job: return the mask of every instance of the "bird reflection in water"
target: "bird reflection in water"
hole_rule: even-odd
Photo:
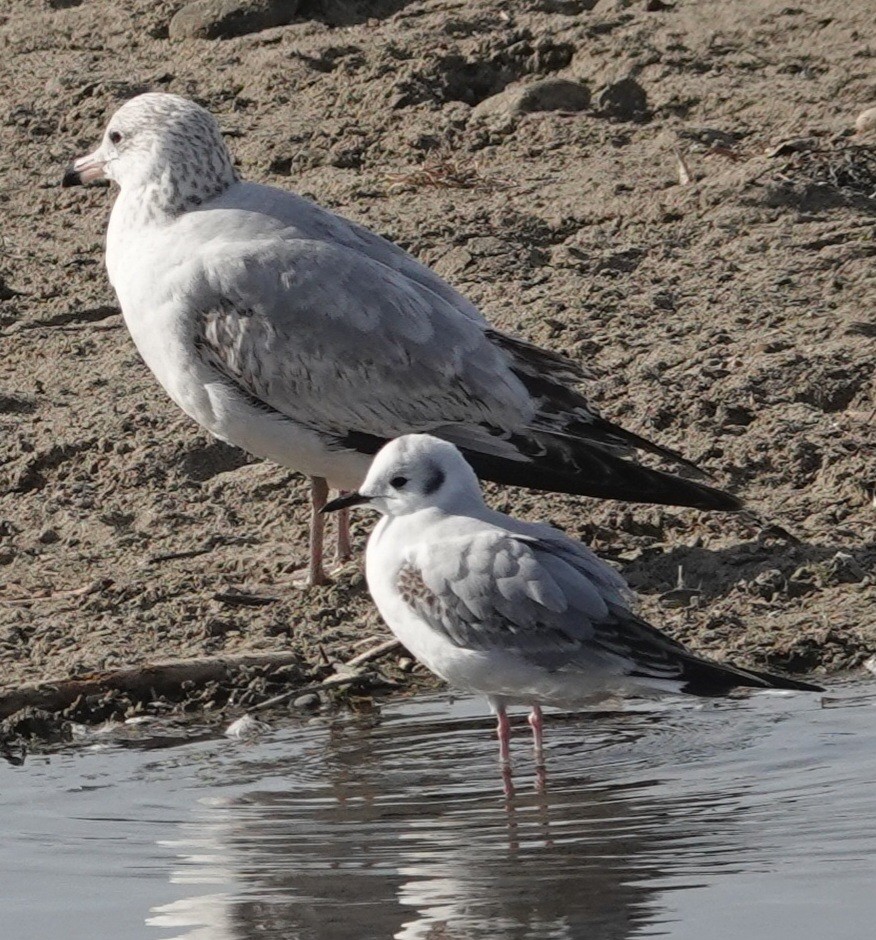
[[[483,719],[437,717],[433,712],[400,721],[384,721],[379,713],[310,725],[261,756],[223,771],[238,791],[234,797],[198,806],[196,821],[183,826],[194,838],[178,840],[181,859],[172,880],[212,884],[210,895],[154,909],[151,925],[189,925],[187,940],[248,940],[252,937],[312,940],[362,938],[571,938],[590,936],[614,940],[633,936],[661,915],[658,884],[677,845],[720,838],[722,818],[733,832],[733,805],[722,806],[716,820],[715,799],[698,808],[679,798],[660,797],[642,769],[652,748],[642,744],[659,735],[653,715],[612,713],[558,722],[550,786],[540,777],[533,786],[498,794]],[[636,769],[636,782],[609,783]]]

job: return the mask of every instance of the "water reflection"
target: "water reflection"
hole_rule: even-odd
[[[660,900],[668,863],[676,875],[687,857],[702,863],[699,847],[708,844],[716,862],[744,845],[738,831],[739,802],[734,793],[667,795],[647,773],[648,763],[661,763],[673,730],[665,715],[619,713],[552,725],[551,775],[545,792],[519,779],[513,799],[503,798],[489,722],[458,714],[448,721],[445,704],[432,702],[423,713],[399,720],[353,719],[313,725],[277,739],[269,748],[258,746],[236,768],[234,782],[241,795],[200,802],[197,822],[185,825],[173,880],[227,889],[154,910],[152,926],[194,928],[174,936],[201,940],[398,938],[402,940],[454,940],[594,937],[613,940],[637,936],[644,925],[667,918]],[[697,733],[676,728],[671,746],[690,761],[704,745]],[[528,753],[520,749],[518,766],[532,768]]]
[[[254,743],[185,735],[164,721],[89,734],[74,748],[30,757],[19,767],[0,760],[0,806],[5,826],[0,851],[4,938],[86,940],[103,937],[203,940],[347,938],[601,938],[672,936],[673,940],[786,940],[860,940],[873,934],[876,874],[876,683],[833,686],[825,700],[761,696],[645,712],[551,721],[548,790],[535,791],[526,725],[515,742],[517,796],[505,805],[491,727],[479,702],[418,699],[394,704],[372,715],[285,725]]]

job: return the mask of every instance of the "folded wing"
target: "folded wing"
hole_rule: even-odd
[[[513,653],[550,672],[614,675],[644,680],[652,687],[664,680],[670,689],[702,695],[720,695],[736,687],[819,690],[817,686],[801,681],[712,662],[697,656],[619,603],[607,577],[608,588],[593,579],[571,555],[544,541],[489,531],[482,534],[423,545],[414,552],[400,573],[397,588],[411,608],[432,628],[460,647],[485,651],[496,650]]]
[[[646,449],[680,461],[680,457],[600,418],[573,385],[583,376],[569,360],[493,330],[417,281],[347,246],[327,241],[273,236],[239,245],[225,244],[210,249],[190,283],[186,306],[194,310],[195,343],[206,361],[251,399],[325,436],[332,446],[373,454],[388,440],[407,432],[429,432],[458,444],[481,477],[503,483],[577,494],[720,509],[739,509],[740,501],[713,488],[623,459],[632,448]]]

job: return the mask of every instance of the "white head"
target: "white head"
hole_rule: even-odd
[[[378,452],[358,493],[343,496],[329,503],[323,511],[329,511],[355,505],[368,505],[385,515],[399,516],[434,507],[455,511],[483,504],[480,485],[475,473],[457,448],[448,442],[426,434],[413,434],[403,436],[387,444]]]
[[[110,119],[99,148],[92,153],[76,160],[68,167],[63,180],[64,187],[108,178],[118,183],[123,192],[135,191],[138,199],[155,212],[172,215],[196,207],[227,189],[238,177],[216,121],[210,113],[192,101],[176,95],[161,93],[146,93],[133,98],[120,107]]]

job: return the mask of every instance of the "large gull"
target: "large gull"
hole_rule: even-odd
[[[722,695],[737,687],[823,691],[807,682],[710,661],[695,654],[642,619],[631,608],[631,592],[622,577],[585,546],[548,525],[520,521],[486,507],[476,475],[455,446],[430,435],[405,435],[388,444],[377,455],[359,491],[328,502],[324,513],[365,504],[383,515],[370,537],[365,557],[368,588],[384,620],[413,656],[454,687],[484,694],[498,717],[500,756],[505,769],[510,761],[507,705],[529,705],[537,763],[544,766],[541,705],[573,708],[614,694],[650,695],[675,692],[704,696]]]
[[[740,509],[740,501],[725,492],[624,459],[638,449],[688,464],[677,454],[601,418],[575,388],[585,376],[572,361],[491,327],[470,302],[398,246],[294,193],[240,180],[214,117],[194,102],[172,94],[146,93],[126,102],[110,119],[99,148],[69,165],[62,182],[66,187],[106,178],[119,185],[107,232],[106,265],[126,323],[142,357],[175,403],[214,436],[310,476],[312,487],[310,583],[324,582],[322,508],[330,488],[353,489],[361,484],[373,455],[389,440],[409,432],[430,432],[459,446],[480,477],[500,483],[589,496],[725,510]],[[350,554],[346,517],[339,522],[338,556]]]

